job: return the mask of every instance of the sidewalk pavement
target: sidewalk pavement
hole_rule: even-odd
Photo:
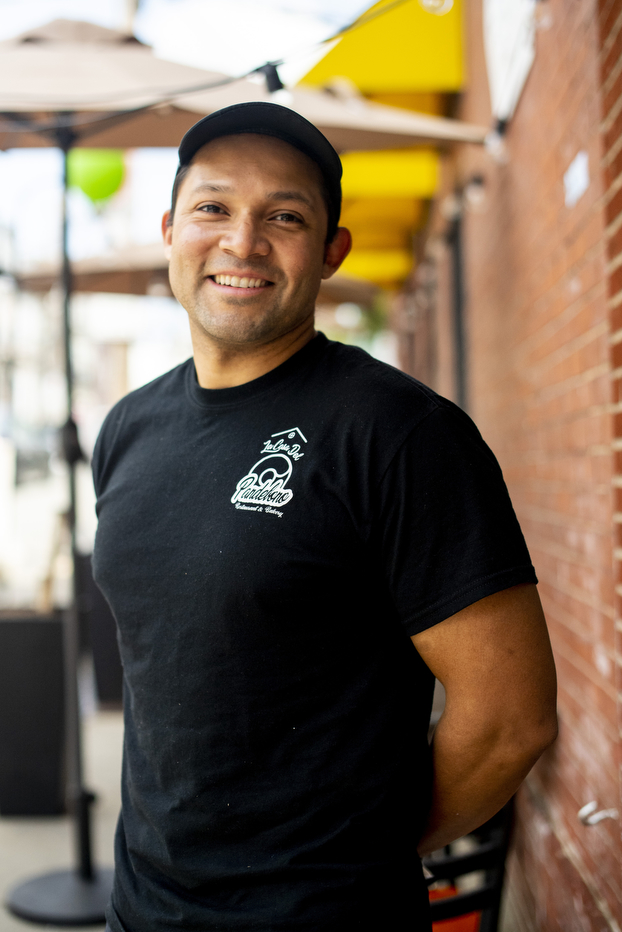
[[[73,867],[73,826],[67,817],[29,818],[0,818],[0,932],[28,932],[42,927],[23,922],[9,914],[3,906],[8,892],[14,885],[37,874]],[[113,866],[113,840],[120,803],[120,779],[123,726],[121,712],[98,712],[87,717],[84,723],[85,780],[87,787],[98,795],[93,812],[93,825],[95,864],[101,866]],[[82,931],[97,932],[104,926],[89,926]],[[79,928],[73,927],[71,932],[82,932]]]

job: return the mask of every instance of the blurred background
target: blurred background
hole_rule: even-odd
[[[79,617],[79,681],[87,783],[98,792],[95,839],[97,859],[111,864],[122,736],[119,671],[112,621],[90,578],[89,561],[96,526],[89,460],[103,417],[118,399],[191,355],[186,316],[170,293],[159,224],[169,201],[180,135],[200,116],[235,100],[268,99],[299,110],[323,130],[339,150],[344,164],[342,221],[353,233],[354,251],[318,296],[317,328],[408,372],[468,410],[499,459],[535,563],[558,666],[560,735],[519,792],[500,928],[508,932],[619,932],[622,928],[622,623],[621,618],[622,430],[622,0],[380,0],[99,0],[0,0],[0,841],[0,889],[40,870],[71,865],[71,839],[64,810],[61,613],[72,605],[75,550]],[[76,526],[72,544],[67,453],[58,436],[68,414],[64,321],[69,322],[73,364],[72,409],[83,457],[74,458]],[[67,306],[62,274],[63,170],[67,170],[65,208],[73,293]],[[18,709],[36,695],[47,716],[26,740],[27,718]],[[14,763],[33,744],[46,748],[36,776]],[[0,932],[24,927],[21,921],[0,912]],[[134,122],[118,113],[143,107]],[[58,132],[72,124],[71,146]],[[87,59],[98,64],[78,80]]]

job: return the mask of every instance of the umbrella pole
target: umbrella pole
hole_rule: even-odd
[[[70,535],[72,563],[72,601],[66,612],[64,629],[66,729],[68,786],[67,793],[70,809],[74,819],[76,838],[77,872],[84,881],[93,880],[90,809],[95,797],[84,788],[82,742],[78,687],[79,643],[80,639],[78,605],[80,599],[76,535],[76,466],[81,456],[76,425],[73,416],[73,389],[74,385],[71,343],[71,315],[72,277],[68,251],[68,158],[74,136],[69,130],[61,140],[63,155],[62,267],[63,317],[63,335],[67,401],[67,419],[63,427],[63,448],[68,470],[69,494],[68,524]]]
[[[71,308],[72,280],[68,249],[68,156],[76,137],[71,128],[58,129],[57,141],[63,152],[62,284],[63,298],[63,333],[67,402],[67,418],[62,429],[62,447],[68,470],[69,492],[68,525],[70,533],[73,568],[72,601],[64,616],[65,720],[67,759],[67,796],[75,828],[76,865],[74,870],[63,870],[39,876],[23,882],[11,891],[7,900],[7,908],[18,917],[37,924],[64,926],[103,924],[105,909],[111,892],[113,872],[109,869],[94,870],[92,854],[91,827],[91,806],[96,797],[84,787],[80,713],[78,686],[79,644],[79,619],[78,610],[80,593],[76,541],[76,465],[83,457],[73,416],[73,372],[71,346]]]

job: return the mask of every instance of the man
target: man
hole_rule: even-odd
[[[535,576],[496,461],[465,414],[420,384],[357,349],[335,344],[314,331],[313,316],[320,280],[334,274],[350,248],[349,231],[339,227],[341,165],[328,141],[298,114],[276,105],[250,102],[219,111],[196,124],[182,140],[172,208],[162,221],[173,291],[189,315],[194,358],[119,402],[105,422],[93,459],[100,520],[95,551],[95,574],[116,615],[124,667],[126,727],[122,809],[116,841],[116,877],[108,918],[111,932],[267,930],[321,932],[429,930],[420,856],[477,827],[501,808],[555,734],[555,676],[546,629],[535,588]],[[444,683],[448,699],[430,752],[427,739],[434,675]]]

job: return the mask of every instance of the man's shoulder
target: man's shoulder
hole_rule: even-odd
[[[143,432],[164,419],[170,423],[184,395],[188,368],[193,364],[191,359],[124,396],[111,408],[103,422],[95,448],[93,458],[95,464],[106,449],[107,454],[119,438],[136,435]]]
[[[132,391],[119,400],[111,410],[110,414],[123,412],[125,414],[140,413],[147,409],[151,409],[162,404],[170,404],[183,393],[188,369],[193,363],[192,357],[160,376]]]
[[[332,403],[326,406],[349,430],[353,439],[360,438],[372,448],[382,448],[385,457],[392,457],[408,439],[417,455],[422,455],[426,449],[469,449],[474,445],[489,457],[493,456],[471,417],[457,405],[413,377],[390,365],[374,358],[363,349],[329,341],[324,355],[323,370],[319,373],[325,398],[331,397]]]
[[[149,422],[156,413],[166,416],[172,414],[171,410],[183,399],[188,368],[192,363],[192,357],[183,363],[146,384],[130,392],[119,400],[109,411],[102,426],[102,432],[109,432],[111,427],[115,427],[121,424],[130,425]]]
[[[329,341],[323,363],[327,371],[323,374],[328,389],[336,394],[343,403],[354,406],[357,410],[371,414],[376,411],[385,419],[406,420],[413,423],[438,410],[459,411],[453,403],[413,377],[385,362],[379,360],[360,347]]]

